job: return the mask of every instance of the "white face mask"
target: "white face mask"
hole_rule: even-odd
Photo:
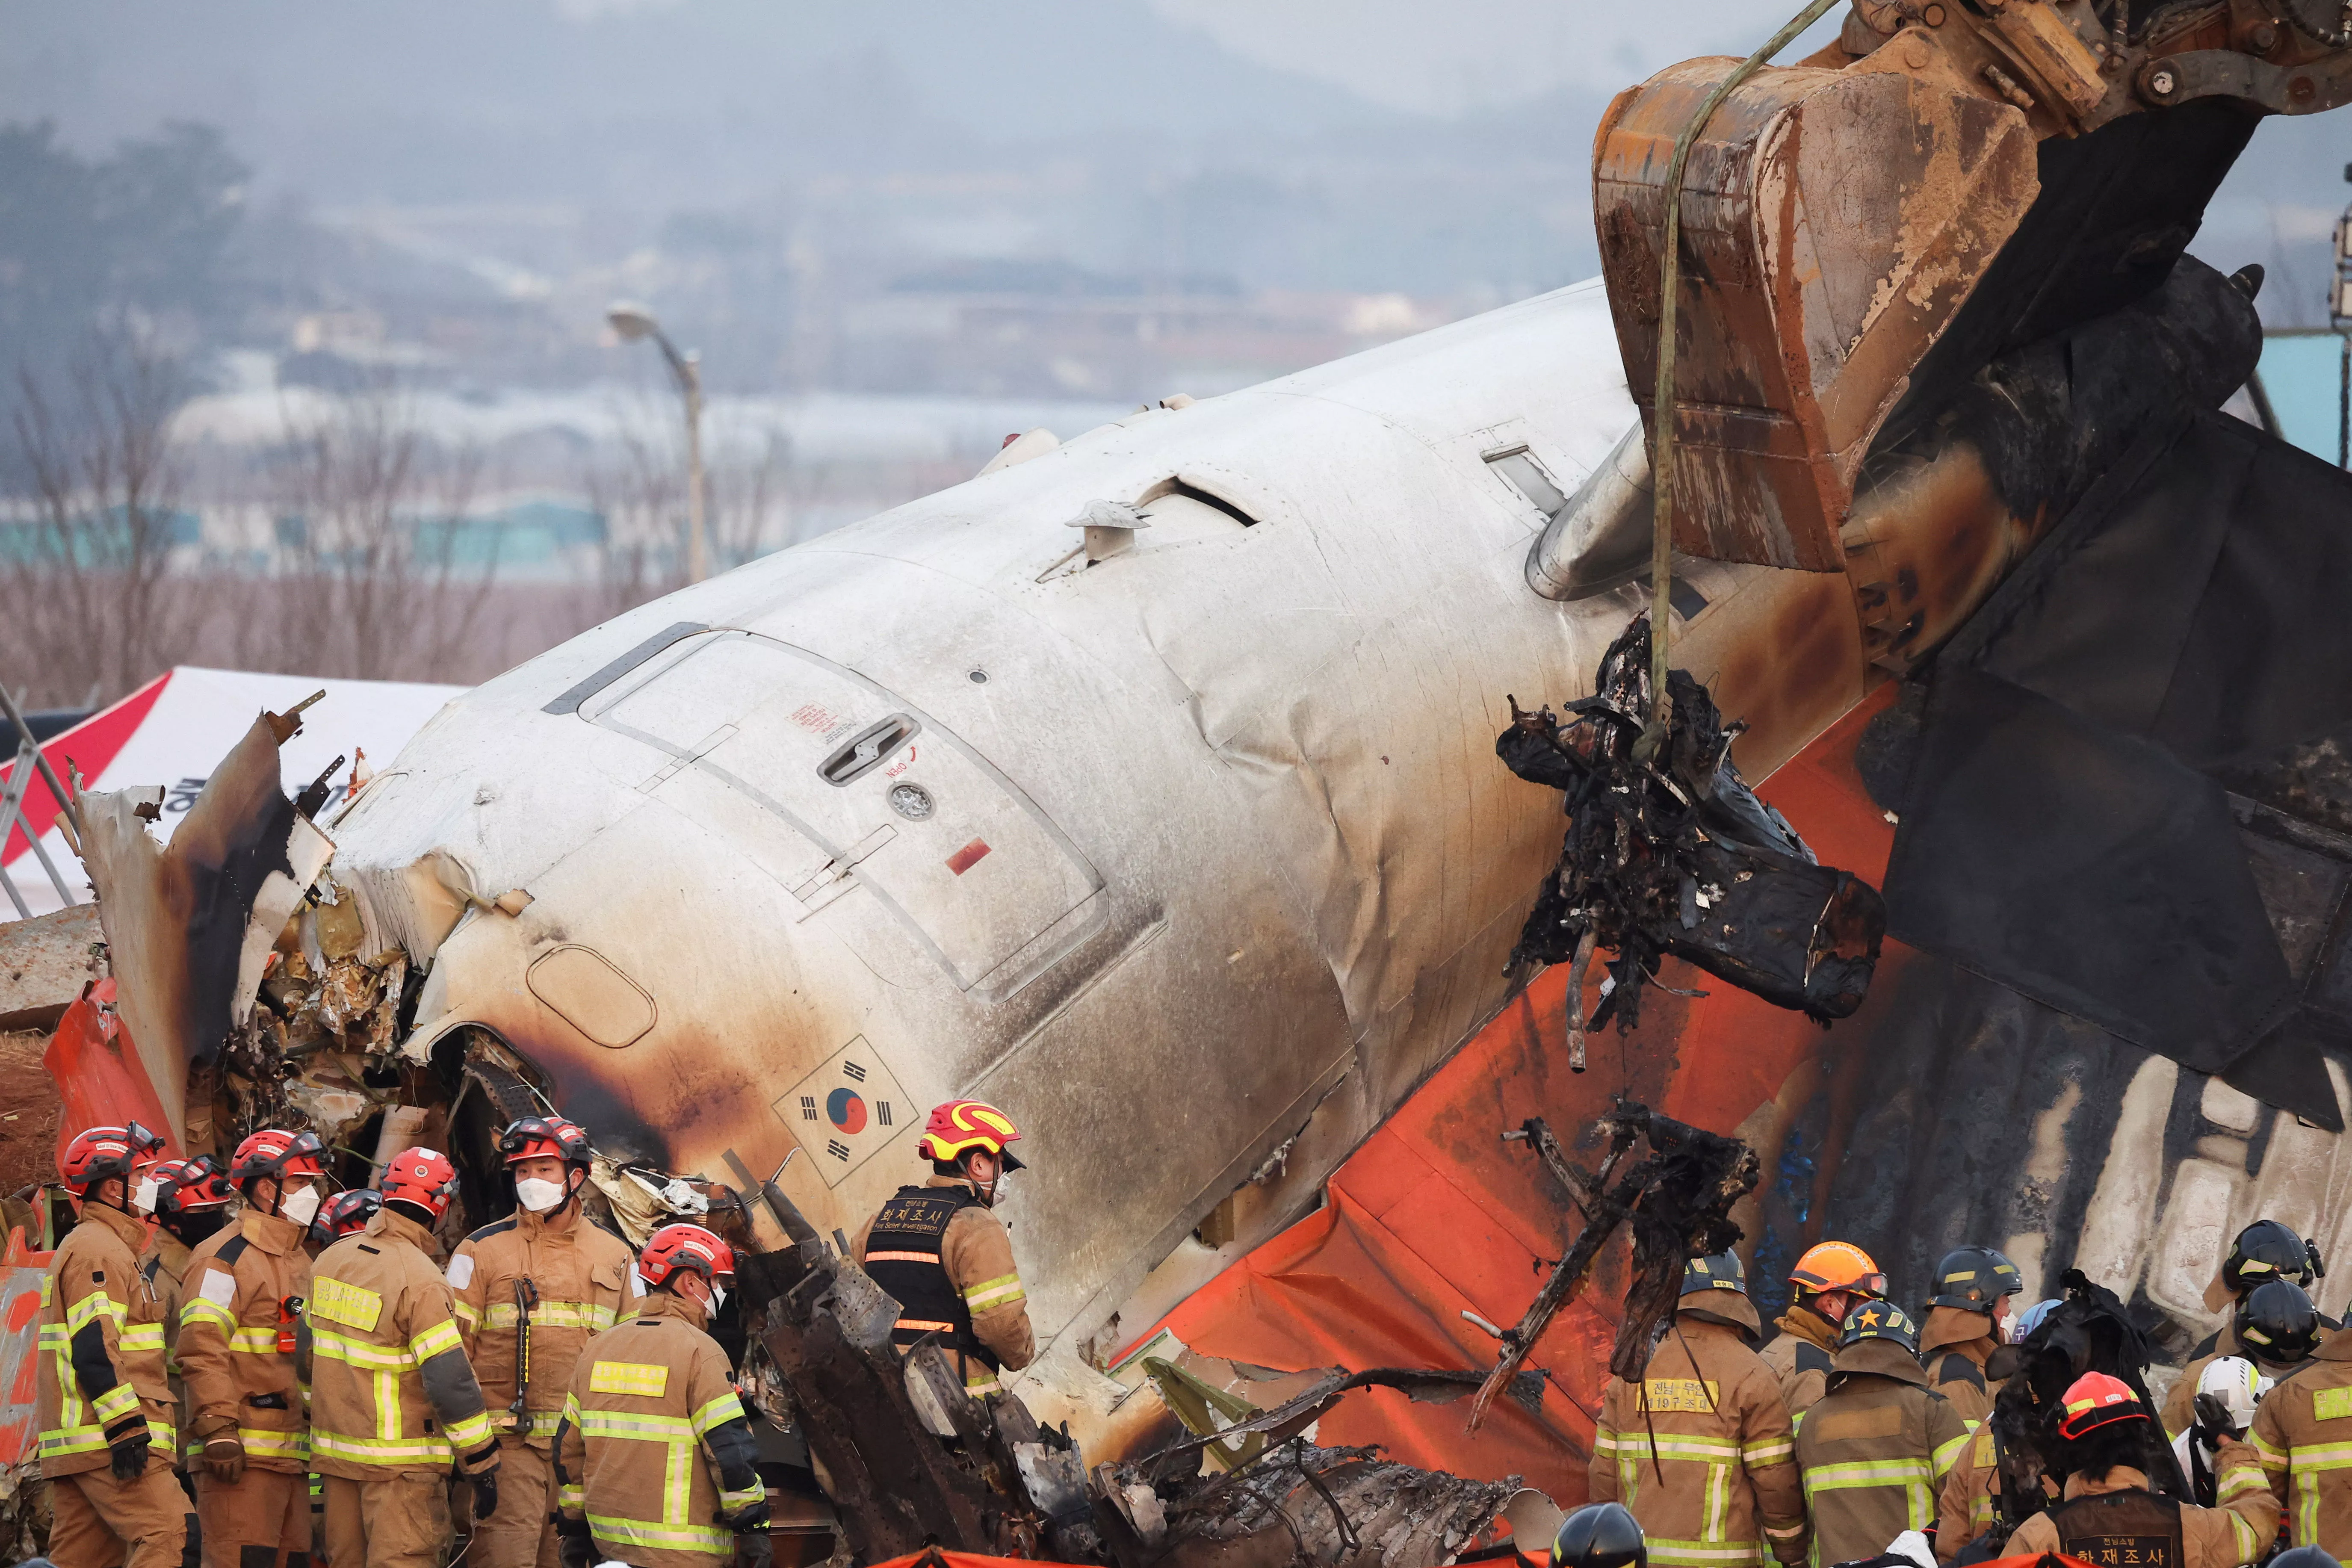
[[[280,1205],[280,1215],[299,1226],[308,1226],[320,1207],[321,1200],[319,1191],[314,1186],[306,1186],[283,1195]]]
[[[713,1317],[722,1309],[728,1294],[724,1288],[714,1283],[710,1285],[711,1296],[709,1310]]]
[[[158,1184],[152,1176],[142,1177],[137,1184],[131,1197],[131,1206],[142,1215],[152,1214],[154,1210],[158,1196]]]
[[[569,1194],[562,1184],[540,1178],[526,1178],[517,1181],[516,1187],[518,1201],[524,1208],[535,1214],[545,1214],[558,1207]]]

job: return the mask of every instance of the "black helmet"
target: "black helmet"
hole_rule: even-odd
[[[2319,1320],[2312,1300],[2300,1285],[2280,1278],[2256,1286],[2240,1304],[2233,1323],[2239,1342],[2261,1360],[2276,1364],[2289,1364],[2308,1359],[2319,1342]]]
[[[1866,1339],[1877,1338],[1892,1341],[1916,1355],[1918,1348],[1919,1331],[1915,1321],[1896,1305],[1887,1301],[1867,1300],[1856,1305],[1845,1318],[1838,1342],[1841,1350]]]
[[[1556,1534],[1550,1560],[1554,1568],[1647,1568],[1648,1555],[1645,1538],[1639,1524],[1624,1506],[1614,1501],[1587,1505],[1568,1515]]]
[[[1992,1313],[1998,1299],[2022,1291],[2022,1279],[2014,1262],[1995,1248],[1965,1246],[1946,1255],[1936,1268],[1934,1289],[1927,1303],[1932,1307],[1946,1307]]]
[[[1686,1260],[1679,1290],[1685,1295],[1712,1289],[1745,1294],[1744,1269],[1737,1253],[1726,1252]]]
[[[2326,1276],[2315,1245],[2276,1220],[2263,1219],[2251,1225],[2238,1234],[2222,1266],[2222,1279],[2231,1294],[2242,1298],[2265,1281],[2284,1278],[2307,1289],[2314,1278]]]

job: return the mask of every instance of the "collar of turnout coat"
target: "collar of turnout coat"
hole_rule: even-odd
[[[1863,1340],[1836,1352],[1831,1381],[1832,1386],[1846,1374],[1861,1373],[1890,1378],[1926,1387],[1928,1381],[1925,1371],[1916,1359],[1895,1341],[1875,1338]]]
[[[1677,1301],[1676,1317],[1693,1317],[1737,1329],[1747,1334],[1751,1344],[1761,1337],[1761,1325],[1754,1306],[1742,1292],[1709,1288],[1684,1293]]]
[[[648,1290],[637,1304],[636,1314],[640,1319],[675,1318],[698,1330],[705,1329],[707,1314],[700,1305],[669,1290],[656,1288]]]

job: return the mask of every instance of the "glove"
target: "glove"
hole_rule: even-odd
[[[204,1447],[203,1462],[211,1479],[221,1484],[233,1486],[239,1482],[244,1473],[247,1457],[240,1440],[232,1435],[207,1438]]]
[[[734,1568],[772,1568],[772,1544],[771,1536],[765,1528],[738,1533],[735,1539]]]
[[[136,1479],[144,1473],[152,1440],[151,1436],[142,1420],[138,1426],[125,1427],[121,1436],[110,1440],[110,1473],[115,1479],[125,1481]]]
[[[496,1512],[499,1500],[498,1467],[492,1467],[470,1477],[473,1491],[473,1517],[476,1521],[486,1521]]]
[[[584,1519],[575,1520],[558,1514],[555,1523],[558,1539],[559,1559],[563,1568],[593,1568],[597,1557],[592,1532]]]

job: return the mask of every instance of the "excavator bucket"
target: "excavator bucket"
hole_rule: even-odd
[[[1719,105],[1689,155],[1682,195],[1674,463],[1675,548],[1696,557],[1827,572],[1843,568],[1840,534],[1864,455],[1922,355],[1959,308],[2037,196],[2036,138],[2019,109],[1865,62],[1844,71],[1799,68],[1761,70]],[[1729,58],[1701,58],[1672,67],[1612,102],[1595,142],[1596,222],[1604,273],[1627,379],[1654,443],[1666,175],[1675,143],[1710,91],[1738,65]]]

